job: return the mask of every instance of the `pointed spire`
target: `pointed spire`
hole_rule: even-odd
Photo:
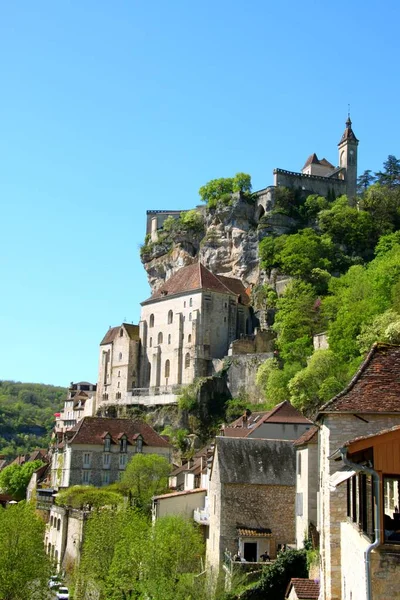
[[[343,142],[350,140],[354,140],[353,141],[358,143],[359,140],[356,137],[352,129],[352,122],[350,116],[350,106],[349,104],[348,115],[346,122],[346,128],[344,132],[338,145],[340,146]]]

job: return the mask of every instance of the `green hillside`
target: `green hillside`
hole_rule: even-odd
[[[54,415],[63,405],[67,392],[66,388],[49,385],[8,381],[0,381],[0,453],[11,458],[19,454],[27,453],[38,447],[47,447],[52,429],[55,421]]]

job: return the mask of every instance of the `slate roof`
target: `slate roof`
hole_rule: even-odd
[[[242,438],[217,437],[214,458],[218,463],[221,483],[242,484],[280,485],[295,485],[295,451],[292,441]]]
[[[287,401],[283,401],[277,405],[270,411],[256,412],[250,414],[247,418],[247,422],[243,422],[243,416],[238,418],[231,424],[223,430],[222,435],[229,437],[247,437],[264,423],[308,424],[311,426],[312,422],[303,415]]]
[[[288,598],[290,592],[293,587],[295,589],[296,595],[299,600],[318,600],[319,596],[319,582],[309,579],[295,578],[291,578],[285,597]]]
[[[70,444],[84,444],[103,445],[105,436],[109,433],[113,442],[118,443],[124,433],[127,437],[128,442],[133,443],[141,434],[144,444],[155,447],[169,447],[168,442],[164,439],[151,427],[143,421],[128,419],[123,419],[99,417],[84,417],[81,421],[67,432]]]
[[[338,145],[345,141],[350,140],[357,142],[359,141],[356,137],[352,129],[352,122],[350,118],[349,116],[346,122],[346,128],[344,132]]]
[[[301,435],[298,439],[293,442],[295,447],[296,446],[300,446],[308,444],[317,444],[318,442],[318,427],[314,426],[308,430]]]
[[[228,277],[215,275],[199,262],[193,264],[182,268],[166,281],[159,289],[155,291],[151,297],[141,303],[143,305],[169,296],[173,296],[187,292],[205,290],[227,294],[232,294],[238,297],[241,304],[250,304],[250,299],[246,289],[241,281],[237,279]]]
[[[353,378],[344,390],[320,408],[318,416],[324,413],[400,413],[400,346],[380,343],[375,343],[364,361]]]
[[[121,327],[125,329],[131,340],[139,340],[139,326],[127,323],[123,323],[119,326],[110,328],[100,343],[100,345],[105,345],[113,342],[116,337],[118,337]]]

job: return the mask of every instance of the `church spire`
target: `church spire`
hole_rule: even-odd
[[[356,137],[352,129],[352,122],[350,116],[350,110],[348,113],[348,117],[346,121],[346,127],[344,132],[338,145],[340,146],[343,142],[350,140],[354,140],[353,141],[358,143],[359,140]]]

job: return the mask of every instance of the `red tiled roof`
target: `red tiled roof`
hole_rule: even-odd
[[[322,413],[339,412],[362,413],[400,413],[400,346],[379,343],[375,343],[364,361],[353,378],[345,389],[320,408],[318,416]]]
[[[206,493],[208,489],[202,488],[196,488],[196,489],[180,491],[176,492],[169,493],[157,496],[155,496],[152,498],[156,500],[161,499],[165,499],[173,497],[181,496],[198,493]]]
[[[115,327],[110,328],[100,343],[100,345],[105,345],[113,342],[115,338],[119,335],[120,328],[124,328],[131,340],[139,340],[139,326],[127,323],[122,323],[122,325]]]
[[[303,167],[303,170],[308,166],[311,164],[318,164],[327,167],[331,168],[335,168],[328,160],[324,158],[320,160],[318,158],[316,154],[317,153],[314,153],[308,157]]]
[[[254,529],[256,528],[237,527],[237,532],[240,537],[270,537],[272,532],[271,533],[271,529],[264,528],[260,528]]]
[[[318,427],[314,426],[308,430],[301,435],[298,439],[294,441],[294,446],[299,446],[307,444],[316,444],[318,443],[318,439],[317,435],[318,431]]]
[[[259,427],[265,423],[312,424],[310,420],[305,417],[294,407],[287,401],[283,401],[277,405],[270,411],[253,413],[247,417],[247,422],[243,422],[243,417],[241,417],[235,421],[228,427],[223,430],[220,434],[229,437],[247,437]]]
[[[115,444],[122,434],[126,434],[128,442],[134,441],[140,433],[146,446],[161,447],[169,447],[169,445],[154,429],[144,422],[139,420],[96,417],[85,417],[79,423],[69,430],[69,444],[88,444],[103,445],[105,434],[109,433]]]
[[[319,582],[309,579],[295,578],[291,578],[286,595],[288,598],[291,588],[294,587],[298,600],[318,600],[319,596]]]
[[[227,294],[231,293],[238,297],[243,304],[248,304],[250,300],[245,288],[241,281],[237,279],[215,275],[199,262],[182,268],[171,277],[149,298],[140,304],[142,305],[162,298],[196,290],[207,290]]]

